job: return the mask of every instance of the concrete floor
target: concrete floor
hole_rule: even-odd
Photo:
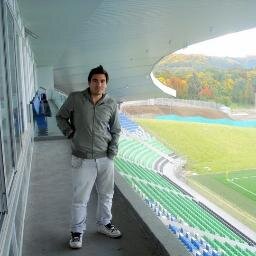
[[[164,255],[163,250],[154,244],[154,238],[144,227],[130,205],[116,188],[113,204],[113,223],[117,225],[123,233],[122,239],[112,239],[96,233],[95,217],[96,205],[96,194],[94,189],[88,207],[88,231],[84,239],[84,245],[82,249],[78,250],[72,250],[68,247],[69,235],[69,226],[71,194],[70,151],[68,141],[64,140],[53,141],[41,141],[35,142],[29,194],[25,224],[23,250],[23,256],[35,256],[48,255],[53,256],[58,255],[88,255],[92,256],[117,255],[138,255],[143,256]]]

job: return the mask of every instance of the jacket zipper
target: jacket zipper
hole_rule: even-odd
[[[92,133],[92,159],[94,159],[94,145],[93,147],[94,143],[94,130],[95,116],[95,109],[96,105],[93,105],[93,110],[94,110],[93,114],[93,118]]]

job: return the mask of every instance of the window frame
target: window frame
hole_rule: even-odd
[[[2,140],[3,142],[2,133],[2,122],[0,122],[0,197],[1,195],[0,200],[0,230],[1,228],[1,223],[3,219],[2,216],[3,215],[6,213],[7,213],[7,201],[6,186],[6,182],[5,178],[4,165],[3,150],[2,146],[3,146]],[[0,30],[0,40],[2,40],[2,46],[4,46],[3,27],[3,25],[1,25]],[[3,4],[1,0],[0,5],[0,19],[2,22],[2,16]],[[1,112],[1,108],[0,111],[0,120],[2,120]],[[0,51],[4,53],[4,49],[0,49]]]
[[[0,195],[1,193],[0,202],[0,214],[3,214],[7,213],[8,210],[7,205],[7,199],[5,179],[4,170],[4,163],[2,147],[2,140],[1,123],[0,126],[0,146],[1,144],[0,151]],[[1,112],[0,114],[0,119],[1,117]]]
[[[3,49],[4,55],[5,72],[6,82],[6,89],[8,104],[8,110],[10,126],[9,129],[11,143],[12,163],[12,167],[10,179],[6,185],[7,195],[10,193],[16,172],[17,172],[17,166],[19,158],[21,154],[22,148],[21,140],[22,140],[21,126],[20,119],[21,119],[19,105],[20,107],[20,99],[18,87],[19,81],[18,82],[17,59],[17,55],[16,57],[17,52],[16,37],[17,31],[16,26],[16,22],[12,12],[7,1],[2,7],[3,34],[4,50]],[[18,109],[17,110],[18,127],[19,137],[19,141],[17,141],[15,130],[15,122],[13,110],[14,109],[13,98],[13,87],[12,80],[14,80],[16,88],[16,96]],[[13,34],[12,47],[10,44],[8,36],[9,36],[9,20],[10,18],[12,23],[11,25]],[[12,73],[11,61],[13,61],[14,65],[15,72]],[[13,50],[13,60],[10,59],[10,49]],[[19,146],[19,152],[17,151]],[[19,145],[16,144],[19,143]]]

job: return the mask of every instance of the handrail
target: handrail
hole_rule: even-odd
[[[66,99],[67,99],[67,94],[57,89],[55,89],[52,94],[52,100],[57,107],[58,108],[60,108],[63,104]]]

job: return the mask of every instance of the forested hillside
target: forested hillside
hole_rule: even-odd
[[[154,75],[164,84],[169,87],[176,89],[178,98],[189,99],[208,100],[213,101],[227,105],[242,105],[247,106],[254,105],[254,94],[256,91],[256,57],[239,58],[219,57],[212,57],[200,55],[193,55],[173,54],[166,57],[156,65],[153,71]]]

